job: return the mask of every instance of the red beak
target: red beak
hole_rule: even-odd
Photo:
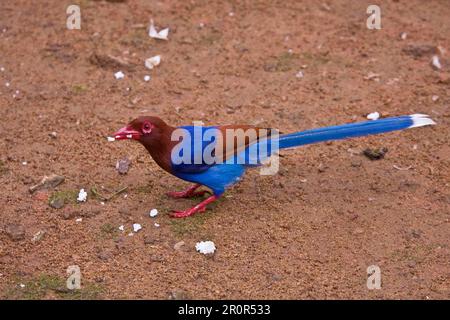
[[[127,126],[120,129],[115,133],[111,136],[116,140],[120,140],[129,139],[139,140],[140,136],[141,138],[141,133],[138,131],[137,131],[129,126]]]

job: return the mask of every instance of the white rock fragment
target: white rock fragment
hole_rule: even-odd
[[[26,285],[21,283],[18,285],[22,288],[26,287],[24,286]]]
[[[24,161],[23,160],[22,165],[27,165],[27,163],[28,162]]]
[[[438,56],[436,55],[435,54],[432,58],[431,63],[433,67],[434,68],[438,70],[442,69],[442,65],[441,64]]]
[[[304,78],[304,74],[303,71],[299,71],[295,76],[296,76],[296,78],[300,79]]]
[[[117,80],[122,79],[123,79],[125,75],[122,71],[119,71],[114,74],[114,75]]]
[[[115,140],[115,138],[113,137],[107,137],[107,141],[110,142],[114,142]]]
[[[214,242],[210,241],[201,241],[196,244],[196,250],[203,254],[211,254],[215,252],[216,248]]]
[[[160,224],[158,223],[154,223],[154,226],[158,228],[159,226],[160,228]]]
[[[3,72],[5,71],[5,68],[4,67],[0,67],[0,71]]]
[[[400,35],[401,40],[406,40],[407,38],[407,33],[406,32],[402,32]]]
[[[152,209],[149,214],[151,218],[152,217],[156,217],[158,214],[158,210],[156,209]]]
[[[148,82],[148,80],[149,82],[151,78],[150,75],[145,75],[144,77],[144,81]]]
[[[127,235],[129,236],[133,236],[135,235],[131,232]]]
[[[139,223],[135,223],[134,225],[133,223],[133,230],[135,233],[142,229],[142,227]]]
[[[74,221],[78,222],[82,222],[82,218],[78,218]]]
[[[148,59],[145,60],[145,67],[151,70],[152,69],[160,64],[161,60],[161,56],[159,55],[148,58]]]
[[[380,113],[378,112],[375,112],[368,114],[367,117],[368,120],[378,120],[380,117]]]
[[[149,36],[152,38],[163,40],[166,40],[167,42],[168,38],[169,28],[167,28],[163,29],[158,32],[155,27],[154,24],[153,20],[150,20]]]
[[[437,102],[435,101],[439,100],[439,96],[437,95],[433,95],[431,99],[432,99],[433,102]]]
[[[79,202],[86,202],[87,198],[87,193],[83,188],[81,189],[80,189],[77,200]]]
[[[124,225],[120,225],[122,226],[118,226],[120,227],[118,228],[120,231],[124,231]]]
[[[5,84],[6,87],[9,87],[10,85],[9,81],[8,83],[7,81]]]
[[[367,76],[364,77],[364,80],[372,80],[378,82],[380,81],[380,74],[375,73],[371,72],[369,72]]]

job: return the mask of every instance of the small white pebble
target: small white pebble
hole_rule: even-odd
[[[115,138],[113,137],[107,137],[107,141],[110,142],[114,142],[115,140]]]
[[[79,202],[86,202],[87,197],[87,193],[83,188],[81,189],[80,189],[77,200]]]
[[[158,223],[154,223],[155,228],[156,227],[160,227],[160,224]]]
[[[126,199],[128,196],[127,194],[123,194],[125,195],[122,197]]]
[[[432,101],[435,102],[439,99],[439,96],[437,95],[433,95],[432,97]]]
[[[16,90],[15,93],[17,95],[19,95],[20,91],[18,90]]]
[[[442,65],[441,64],[438,56],[436,55],[435,54],[432,58],[432,59],[431,63],[434,68],[438,70],[442,69]]]
[[[4,67],[0,67],[0,71],[3,72],[5,71],[5,68]]]
[[[101,205],[105,205],[105,202],[100,202]]]
[[[129,139],[132,139],[132,134],[128,134],[126,137]]]
[[[24,161],[23,160],[22,165],[27,165],[27,163],[28,162]]]
[[[203,254],[211,254],[215,252],[216,248],[214,242],[210,241],[201,241],[196,244],[196,250]]]
[[[231,17],[235,16],[234,15],[234,12],[230,12],[227,14]]]
[[[144,81],[148,82],[148,80],[149,82],[151,78],[150,75],[145,75],[144,77]]]
[[[153,20],[150,21],[149,36],[152,38],[164,40],[168,40],[168,38],[169,28],[167,28],[163,29],[158,32],[155,27],[154,24]]]
[[[25,286],[25,284],[22,284],[22,283],[18,285],[22,288],[26,287]]]
[[[78,218],[74,221],[78,222],[82,222],[82,218]]]
[[[149,214],[151,218],[152,217],[156,217],[158,214],[158,210],[156,209],[152,209]]]
[[[134,235],[131,231],[128,235],[129,236],[133,236]]]
[[[116,79],[123,79],[125,75],[122,71],[119,71],[114,74],[114,75]]]
[[[136,223],[134,224],[133,225],[133,231],[136,232],[137,232],[142,229],[142,226],[140,224]]]
[[[120,227],[118,228],[120,231],[124,231],[124,225],[120,225],[122,226],[118,226]]]
[[[400,37],[402,40],[406,40],[407,36],[407,33],[406,32],[402,32],[400,35]]]
[[[368,120],[378,120],[380,117],[380,113],[378,112],[375,112],[368,114],[367,117]]]
[[[6,87],[9,87],[10,85],[9,81],[8,83],[7,81],[5,84]]]
[[[296,75],[296,79],[297,78],[299,79],[304,78],[304,74],[303,71],[299,71]]]
[[[149,69],[152,69],[156,66],[160,64],[161,60],[161,56],[159,55],[152,57],[145,60],[145,67]]]
[[[200,28],[202,28],[206,25],[202,22],[200,22],[199,25]]]

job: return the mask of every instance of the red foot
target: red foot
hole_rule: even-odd
[[[197,189],[201,186],[199,183],[188,188],[187,190],[183,191],[168,192],[167,195],[174,198],[188,198],[198,196],[202,196],[206,193],[212,194],[211,193],[211,192],[207,190],[204,190],[196,192],[194,191]]]
[[[192,215],[198,212],[203,212],[206,210],[206,206],[210,203],[214,201],[219,198],[219,196],[213,195],[212,195],[192,208],[188,209],[184,211],[176,211],[171,214],[171,217],[176,218],[184,218]]]

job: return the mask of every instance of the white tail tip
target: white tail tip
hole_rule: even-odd
[[[409,128],[421,127],[424,126],[430,125],[434,125],[436,124],[428,115],[422,114],[414,114],[410,116],[413,123]]]

